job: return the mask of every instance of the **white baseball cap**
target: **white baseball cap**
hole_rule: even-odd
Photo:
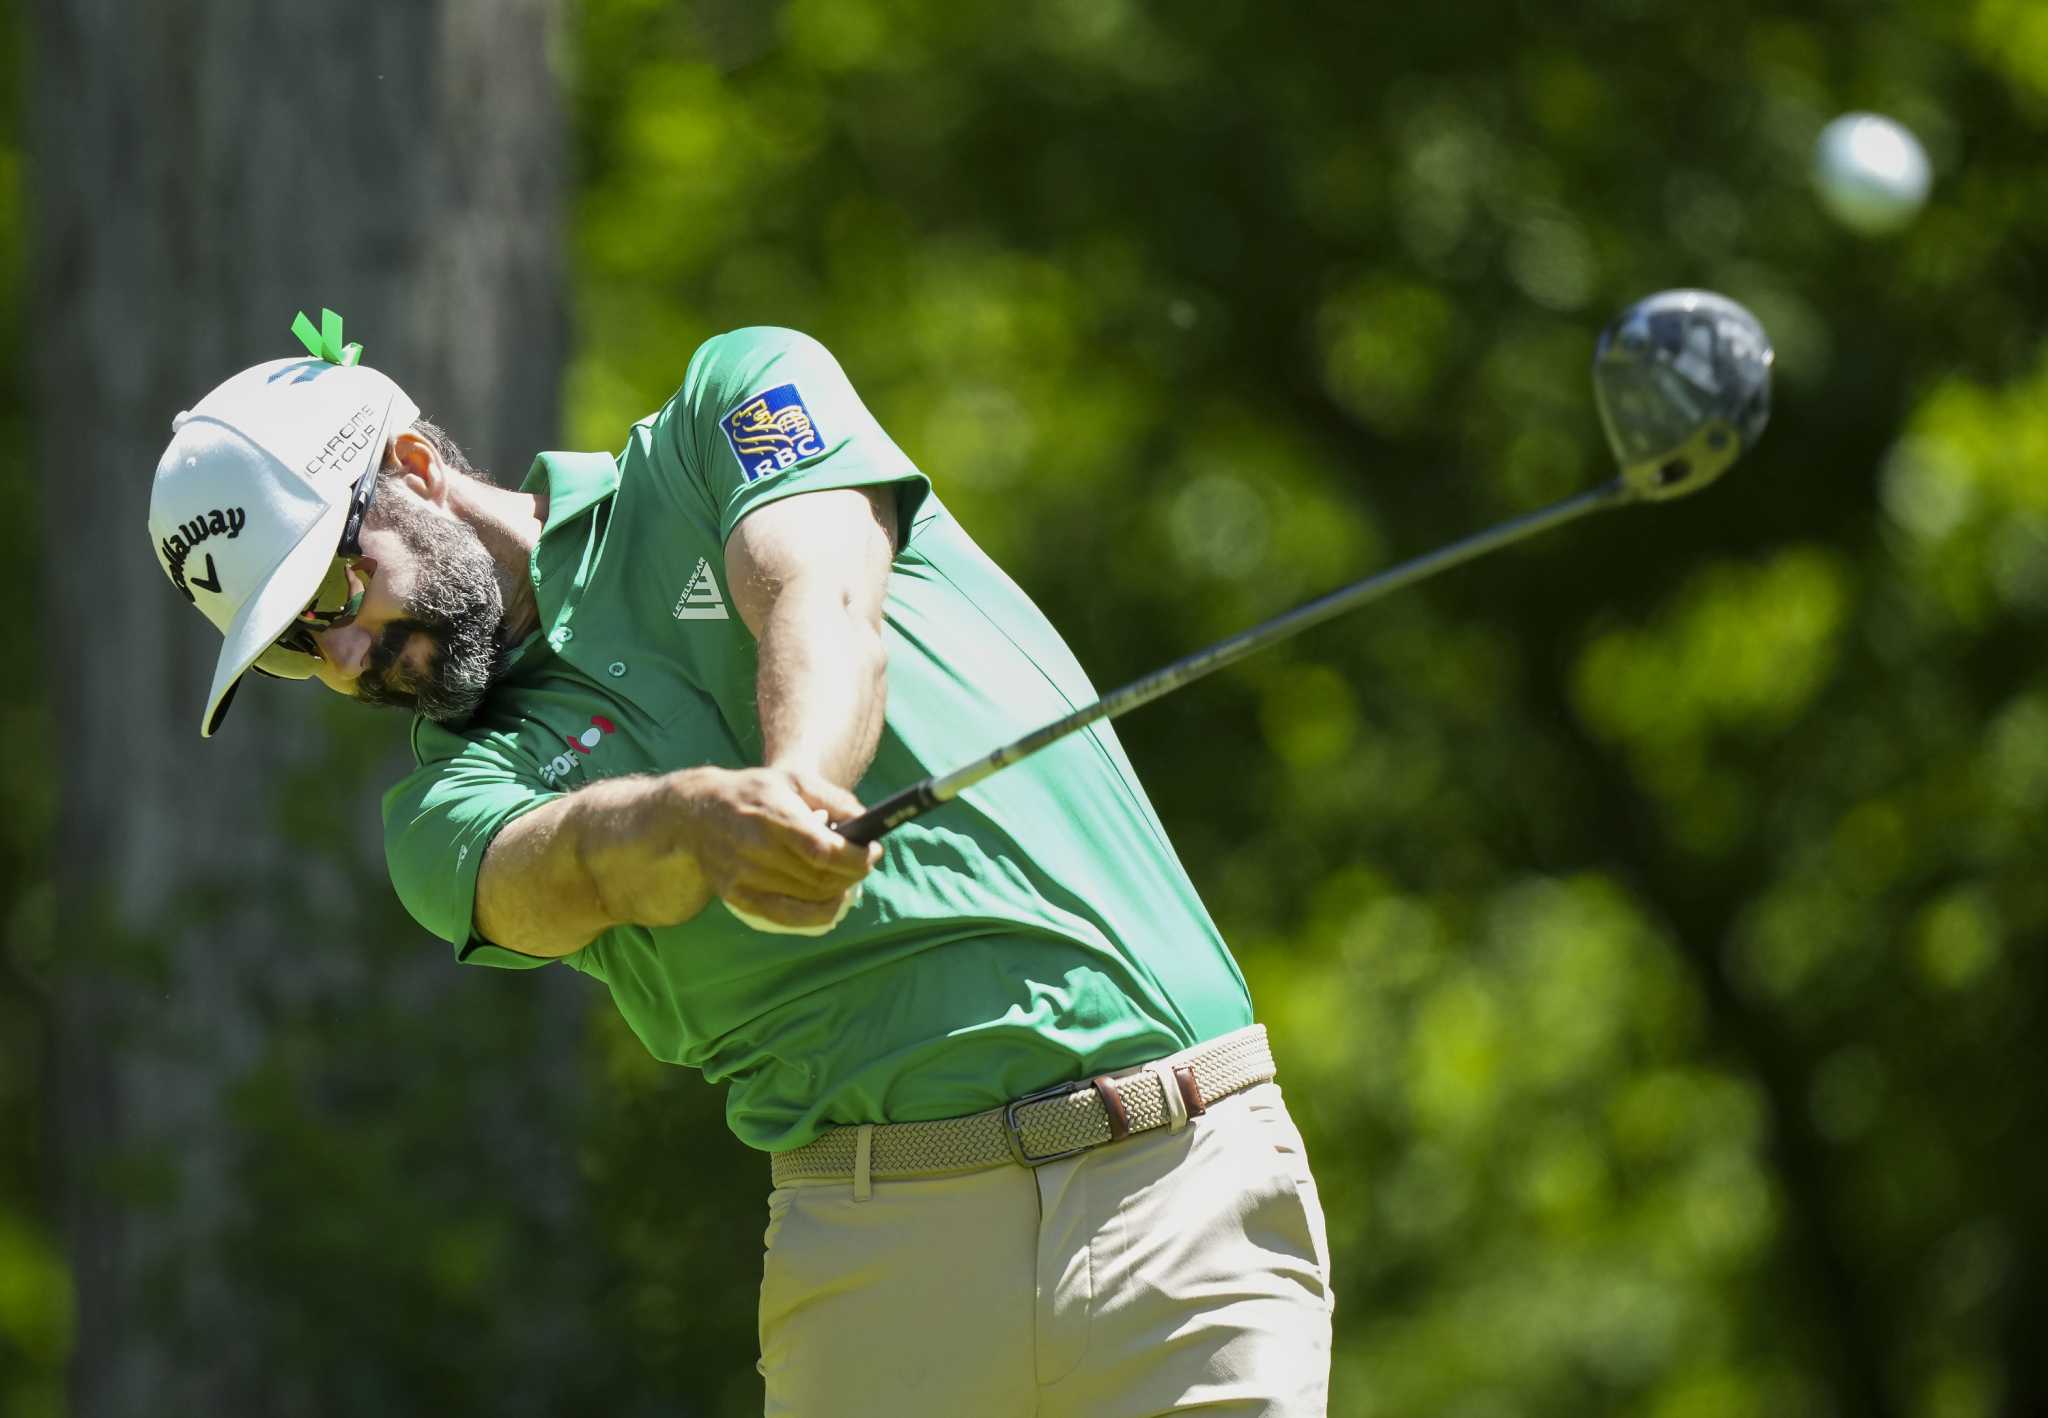
[[[419,419],[419,408],[387,375],[353,362],[359,347],[338,350],[338,318],[327,357],[287,359],[260,364],[232,376],[173,421],[173,435],[156,468],[149,512],[150,537],[170,582],[209,618],[225,637],[199,728],[203,738],[216,731],[243,675],[269,651],[313,601],[333,567],[352,510],[360,517],[356,486],[381,466],[389,440]],[[314,667],[304,656],[272,656],[261,668],[271,673],[304,678]]]

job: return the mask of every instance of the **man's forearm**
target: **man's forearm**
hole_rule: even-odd
[[[867,769],[879,741],[886,700],[886,656],[880,632],[845,595],[835,590],[810,592],[792,588],[777,599],[760,633],[758,648],[757,704],[767,765],[813,770],[844,787],[852,787]]]
[[[859,811],[859,800],[809,769],[700,767],[656,776],[627,777],[598,782],[560,797],[504,826],[487,849],[477,882],[475,926],[484,939],[525,954],[549,958],[572,954],[617,924],[659,928],[680,924],[701,912],[714,895],[754,916],[792,926],[831,920],[844,894],[871,869],[879,849],[845,842],[818,820],[821,812],[841,820]]]
[[[477,879],[476,924],[483,937],[529,955],[568,955],[617,924],[675,924],[701,911],[711,895],[700,866],[683,839],[690,774],[619,778],[597,783],[557,799],[507,825],[493,840]]]

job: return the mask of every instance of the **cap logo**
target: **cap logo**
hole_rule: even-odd
[[[374,407],[367,403],[352,414],[305,465],[304,470],[310,477],[334,470],[346,468],[369,444],[374,432]]]
[[[173,534],[161,543],[161,550],[175,586],[188,601],[197,600],[187,584],[185,565],[187,557],[196,546],[215,535],[235,539],[246,524],[246,510],[240,506],[211,510],[179,524]],[[207,558],[207,578],[193,578],[200,587],[218,593],[220,587],[210,554]]]

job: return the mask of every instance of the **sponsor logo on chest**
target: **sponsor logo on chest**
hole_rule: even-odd
[[[569,749],[542,765],[539,776],[550,787],[559,786],[564,777],[579,764],[579,755],[590,755],[599,748],[606,736],[616,731],[616,724],[602,716],[592,716],[589,728],[578,735],[564,737]]]
[[[728,611],[707,558],[700,557],[693,573],[677,601],[672,613],[677,620],[729,620]]]

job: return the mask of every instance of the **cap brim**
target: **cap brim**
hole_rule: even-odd
[[[210,737],[226,714],[233,689],[262,653],[282,635],[316,594],[337,551],[349,510],[349,503],[344,499],[326,510],[243,606],[225,631],[223,644],[200,728],[202,737]]]

